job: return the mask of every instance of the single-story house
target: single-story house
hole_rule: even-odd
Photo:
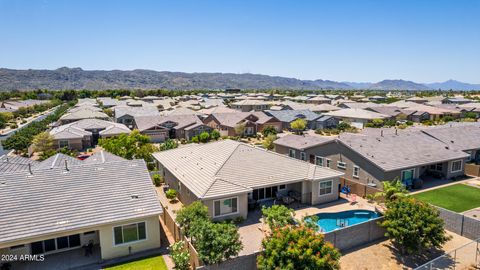
[[[282,132],[282,122],[275,117],[267,115],[263,112],[237,112],[235,113],[214,113],[205,118],[203,122],[207,125],[214,129],[216,129],[220,132],[221,136],[238,136],[237,132],[235,131],[235,127],[240,124],[245,124],[244,135],[249,136],[255,135],[257,132],[261,132],[265,126],[273,126],[278,132]]]
[[[186,114],[184,115],[152,116],[143,116],[135,117],[135,129],[138,129],[141,133],[150,137],[152,142],[157,142],[155,143],[163,142],[168,139],[181,139],[190,140],[194,137],[204,132],[211,132],[212,128],[206,125],[200,120],[198,116],[190,114]]]
[[[363,109],[341,109],[341,110],[325,113],[325,115],[333,116],[334,117],[341,121],[350,123],[353,126],[359,128],[363,128],[365,124],[370,122],[375,119],[382,119],[382,120],[390,118],[388,115],[381,114],[376,112],[370,111]]]
[[[271,102],[255,99],[246,99],[244,100],[238,101],[230,104],[231,108],[238,110],[242,112],[261,111],[266,110],[272,105]]]
[[[122,123],[131,129],[133,129],[135,125],[135,117],[142,116],[159,116],[160,114],[157,107],[151,105],[149,106],[136,107],[126,106],[119,106],[113,107],[114,115],[114,121],[118,123]]]
[[[199,200],[208,207],[210,215],[213,219],[219,219],[234,218],[239,216],[246,218],[248,214],[249,203],[260,202],[285,195],[307,204],[313,205],[337,200],[339,195],[339,178],[343,173],[297,160],[246,144],[231,140],[222,140],[205,144],[195,144],[171,150],[154,153],[153,155],[157,162],[159,170],[168,185],[179,192],[178,197],[183,204],[187,205]]]
[[[75,107],[71,109],[59,119],[59,125],[63,125],[86,119],[96,119],[108,121],[110,120],[110,117],[99,108],[87,105],[83,106]]]
[[[159,215],[163,212],[144,160],[128,160],[74,164],[67,159],[57,164],[53,159],[47,161],[47,166],[39,166],[33,169],[16,171],[0,174],[0,199],[2,203],[2,222],[0,222],[0,255],[43,255],[47,263],[49,256],[59,253],[65,254],[65,261],[58,264],[56,269],[61,269],[80,266],[85,251],[81,248],[91,246],[91,256],[101,261],[129,255],[148,250],[161,248]],[[68,261],[69,254],[80,254],[75,261]]]
[[[329,137],[289,135],[275,141],[275,151],[278,153],[305,160],[318,165],[334,169],[345,173],[345,178],[366,185],[382,187],[382,181],[390,181],[397,178],[407,184],[411,184],[414,179],[429,175],[448,179],[459,176],[464,175],[464,164],[469,155],[462,151],[446,147],[444,143],[421,132],[414,131],[395,134],[381,135],[374,136],[373,134],[365,135],[360,134],[342,133],[336,140]]]
[[[282,122],[282,129],[290,129],[290,124],[294,121],[298,119],[304,119],[307,123],[307,129],[330,128],[335,127],[338,122],[334,117],[328,116],[315,113],[307,109],[308,110],[289,110],[273,111],[269,110],[265,111],[266,114],[272,116],[276,118]]]
[[[54,137],[54,146],[57,148],[64,148],[80,150],[95,146],[100,138],[106,138],[123,134],[128,134],[132,131],[123,124],[97,119],[84,119],[61,126],[55,127],[49,132]]]

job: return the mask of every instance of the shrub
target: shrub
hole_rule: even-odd
[[[406,123],[408,126],[412,126],[414,124],[413,121],[408,120]]]
[[[274,205],[270,207],[267,207],[263,206],[262,209],[262,215],[264,220],[272,230],[274,228],[277,227],[282,227],[294,223],[294,217],[293,219],[294,211],[294,210],[283,205]]]
[[[307,125],[307,121],[303,119],[299,118],[290,123],[290,125],[291,129],[295,131],[296,133],[300,133],[305,129]]]
[[[191,142],[194,143],[199,143],[199,139],[198,136],[194,136],[193,138],[192,136]]]
[[[164,181],[163,177],[159,174],[155,174],[152,176],[152,180],[155,186],[161,186],[161,185]]]
[[[207,132],[202,132],[199,136],[199,138],[200,142],[204,143],[208,142],[210,138],[210,134]]]
[[[177,196],[177,191],[173,189],[168,189],[166,193],[166,197],[170,200],[174,200]]]
[[[451,116],[446,116],[441,119],[445,122],[449,122],[454,121],[454,118]]]
[[[349,123],[345,122],[342,122],[337,125],[337,129],[342,130],[340,131],[344,131],[351,128],[351,125]]]
[[[8,126],[12,129],[14,129],[18,128],[18,125],[16,123],[12,123]]]
[[[262,143],[263,147],[268,150],[272,150],[274,147],[274,142],[277,138],[278,137],[274,134],[269,134],[264,140]]]
[[[160,145],[160,151],[164,151],[177,148],[178,147],[178,143],[174,140],[170,139],[167,139],[165,142]]]
[[[212,130],[212,132],[210,134],[211,139],[214,140],[218,140],[220,138],[220,134],[218,130]]]
[[[385,236],[389,237],[394,245],[399,249],[402,254],[408,254],[421,253],[424,249],[439,248],[451,238],[445,233],[443,220],[439,216],[439,211],[432,206],[426,203],[418,201],[410,197],[400,199],[387,202],[387,210],[385,213],[384,220],[379,224],[387,230]]]
[[[262,133],[264,137],[268,137],[270,135],[276,135],[277,133],[277,131],[275,127],[270,125],[268,125],[263,128]]]
[[[189,270],[190,268],[190,255],[188,251],[185,246],[186,243],[184,241],[180,241],[175,243],[170,246],[170,254],[173,261],[175,265],[175,269],[178,270]]]
[[[257,258],[257,266],[259,270],[271,270],[284,269],[288,270],[303,269],[340,269],[339,260],[341,255],[338,250],[334,248],[332,244],[326,242],[322,234],[318,234],[313,230],[304,226],[294,227],[295,226],[276,227],[262,242],[263,252]]]
[[[187,206],[183,206],[180,210],[177,211],[176,216],[176,221],[183,230],[185,235],[189,236],[191,227],[194,222],[203,221],[209,221],[208,212],[208,208],[199,201],[196,201],[191,204]]]

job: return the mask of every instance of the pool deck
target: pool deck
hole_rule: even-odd
[[[344,194],[341,194],[339,199],[334,202],[313,206],[309,206],[298,209],[295,212],[295,218],[300,219],[303,217],[308,216],[315,215],[319,213],[340,212],[351,210],[366,210],[375,211],[375,206],[364,199],[358,196],[356,198],[356,202],[351,202],[351,198],[347,198]]]

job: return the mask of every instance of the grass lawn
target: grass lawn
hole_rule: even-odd
[[[463,184],[456,184],[442,188],[441,188],[419,193],[412,195],[414,197],[418,199],[432,204],[452,211],[459,212],[463,212],[475,208],[480,207],[480,188],[477,188]]]
[[[157,256],[130,262],[110,267],[105,268],[103,269],[114,270],[148,270],[167,270],[167,267],[162,256],[160,255],[161,256]]]

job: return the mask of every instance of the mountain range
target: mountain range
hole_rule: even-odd
[[[128,71],[116,70],[105,71],[101,70],[84,70],[80,68],[71,68],[64,67],[54,70],[21,70],[0,68],[0,91],[48,89],[53,90],[74,89],[72,90],[89,89],[103,90],[110,89],[176,89],[180,90],[237,88],[244,89],[271,89],[304,90],[361,89],[386,90],[429,90],[433,89],[450,90],[479,90],[480,86],[451,80],[442,83],[422,84],[404,80],[385,80],[375,83],[369,83],[339,82],[327,80],[301,80],[293,78],[246,73],[242,74],[226,73],[191,73],[145,70],[140,69]]]

